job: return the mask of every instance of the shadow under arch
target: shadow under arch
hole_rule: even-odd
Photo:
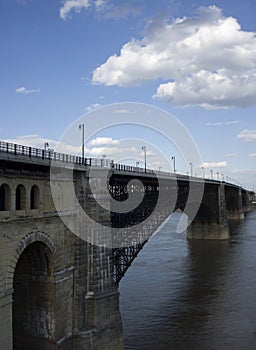
[[[0,211],[9,211],[11,206],[11,191],[9,185],[5,183],[2,183],[0,187]]]
[[[38,186],[37,185],[33,185],[30,190],[30,209],[39,209],[40,199],[40,191]]]
[[[13,350],[30,350],[35,349],[40,350],[47,349],[51,350],[56,348],[56,343],[54,342],[55,328],[55,293],[54,262],[54,253],[44,240],[30,240],[30,243],[23,247],[22,251],[17,261],[14,273],[13,282],[13,325]]]

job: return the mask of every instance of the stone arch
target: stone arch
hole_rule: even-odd
[[[39,209],[40,201],[40,191],[38,186],[37,185],[33,185],[30,190],[30,209]]]
[[[5,183],[3,183],[0,187],[0,211],[9,211],[11,206],[11,191],[9,185]]]
[[[22,253],[31,243],[36,242],[41,242],[45,244],[49,249],[52,255],[53,260],[54,264],[54,270],[56,266],[56,250],[57,250],[56,246],[53,241],[47,234],[36,229],[35,229],[24,237],[19,243],[11,260],[12,262],[8,270],[8,279],[12,281],[11,282],[10,288],[12,288],[13,287],[12,282],[13,276],[15,271],[16,265]]]
[[[15,193],[15,209],[18,210],[25,210],[26,208],[26,190],[24,185],[22,184],[18,184],[20,185],[17,185]]]
[[[54,275],[55,267],[55,250],[51,241],[47,235],[41,232],[37,231],[23,238],[16,250],[18,256],[13,275],[13,350],[50,349],[54,342],[55,330],[55,279]]]

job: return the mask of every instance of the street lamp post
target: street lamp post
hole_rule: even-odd
[[[83,124],[79,124],[79,130],[82,130],[82,160],[83,158],[82,163],[84,163],[84,124],[82,123]]]
[[[205,171],[204,167],[201,167],[203,175],[203,178],[205,178]]]
[[[45,159],[46,157],[47,148],[49,147],[49,143],[47,142],[45,142],[44,145],[44,155]],[[48,155],[49,157],[49,154]]]
[[[171,158],[173,161],[173,168],[174,173],[175,175],[176,171],[175,159],[176,161],[175,156],[171,156],[173,157]]]
[[[193,175],[193,163],[192,162],[188,163],[190,164],[190,168],[191,178]]]
[[[146,146],[142,146],[142,150],[144,151],[144,156],[145,170],[145,174],[146,172]]]
[[[44,150],[46,153],[47,147],[49,147],[49,144],[50,143],[46,142],[44,144]]]

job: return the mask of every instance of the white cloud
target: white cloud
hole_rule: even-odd
[[[238,140],[239,139],[242,139],[247,142],[251,142],[256,140],[256,130],[251,130],[247,129],[245,130],[244,130],[237,135]]]
[[[122,1],[116,2],[112,1],[108,1],[109,5],[107,6],[105,5],[106,1],[104,4],[105,6],[101,6],[100,9],[104,8],[104,12],[103,16],[104,18],[113,19],[126,19],[130,16],[136,16],[140,14],[141,10],[138,5],[137,7],[138,4],[133,3],[129,3],[129,1],[127,1],[123,3],[120,2]],[[96,7],[96,3],[95,1],[95,5]]]
[[[147,150],[146,152],[146,156],[152,156],[157,155],[155,153],[150,150]],[[141,153],[140,151],[140,156],[143,156],[144,158],[144,151],[142,151]]]
[[[61,2],[64,3],[63,4],[60,10],[60,17],[64,20],[70,16],[70,11],[74,10],[79,13],[83,9],[87,10],[89,7],[96,11],[96,14],[104,18],[113,19],[111,18],[118,19],[125,19],[129,16],[136,16],[141,12],[139,8],[134,4],[117,2],[118,1],[104,0],[65,0]]]
[[[250,157],[256,157],[256,153],[251,153],[247,155]]]
[[[237,120],[225,120],[227,121],[219,122],[209,122],[205,124],[208,126],[223,126],[228,125],[239,124],[243,121]]]
[[[227,162],[225,161],[220,161],[218,162],[204,162],[202,163],[202,167],[207,168],[222,168],[227,166]]]
[[[120,141],[119,140],[115,140],[110,137],[98,137],[89,142],[89,144],[93,146],[112,145],[118,145]]]
[[[119,55],[111,55],[105,63],[95,69],[93,73],[92,82],[98,84],[125,86],[138,85],[144,81],[160,79],[164,80],[159,86],[154,97],[159,98],[180,106],[198,105],[209,108],[227,108],[235,106],[247,106],[255,103],[256,89],[256,44],[255,33],[243,31],[235,18],[231,17],[224,17],[220,9],[215,6],[199,7],[197,16],[189,18],[179,18],[171,22],[151,23],[146,30],[146,34],[142,40],[131,40],[122,47]]]
[[[118,155],[120,158],[120,153],[123,157],[127,158],[128,155],[131,155],[131,153],[137,153],[137,152],[136,148],[130,147],[112,147],[106,146],[108,147],[96,147],[89,149],[88,150],[88,155],[95,157],[101,157],[102,155],[106,155],[108,159],[109,158],[114,158],[115,160]]]
[[[77,12],[80,12],[83,8],[86,9],[90,6],[90,0],[67,0],[63,2],[63,5],[61,9],[60,10],[60,17],[64,20],[66,19],[70,11],[74,10],[73,9]]]
[[[68,154],[74,155],[78,155],[81,150],[81,147],[78,147],[62,143],[63,144],[59,144],[59,142],[55,140],[42,137],[38,135],[34,134],[30,135],[24,135],[11,139],[7,139],[3,140],[6,142],[27,146],[41,149],[45,149],[44,148],[45,143],[47,143],[47,149],[51,149],[54,150],[58,144],[58,152]]]
[[[47,139],[35,134],[30,134],[32,135],[25,135],[19,136],[15,138],[11,139],[6,139],[5,142],[8,142],[22,145],[27,146],[38,148],[44,148],[44,143],[46,142],[53,148],[56,146],[57,142],[58,141]]]
[[[96,103],[94,104],[93,104],[89,106],[86,107],[86,111],[92,111],[101,107],[101,104],[97,103]]]
[[[40,89],[28,89],[23,86],[22,87],[16,88],[16,93],[26,94],[30,94],[40,92]]]
[[[222,126],[223,124],[223,122],[211,122],[206,124],[208,126]]]
[[[98,9],[104,6],[106,2],[105,0],[95,0],[95,7]]]

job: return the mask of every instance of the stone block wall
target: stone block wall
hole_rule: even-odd
[[[118,350],[123,348],[122,344],[121,323],[119,308],[119,296],[113,284],[112,251],[105,246],[89,243],[78,237],[65,225],[56,211],[52,199],[48,172],[42,176],[30,173],[25,176],[15,172],[7,175],[0,174],[0,187],[4,184],[7,208],[1,206],[0,215],[0,349],[10,350],[14,348],[19,350],[40,349],[107,349],[106,344],[109,343],[109,348]],[[104,226],[99,233],[99,227],[92,222],[81,228],[87,231],[86,235],[93,236],[96,240],[104,237]],[[79,187],[83,187],[86,182],[86,171],[82,171],[77,180]],[[74,208],[70,208],[70,213],[65,208],[65,217],[74,222]],[[59,183],[60,201],[65,189],[65,180]],[[31,192],[35,185],[38,191],[33,194],[33,205],[31,205]],[[23,207],[17,205],[17,194],[20,198]],[[18,195],[17,190],[18,185],[22,185],[22,190]],[[89,210],[94,210],[93,204]]]

